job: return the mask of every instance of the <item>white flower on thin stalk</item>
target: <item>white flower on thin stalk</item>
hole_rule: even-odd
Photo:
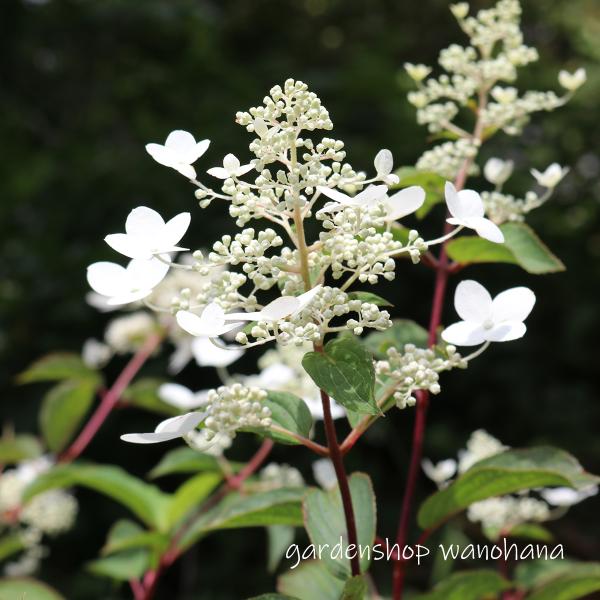
[[[200,315],[194,313],[189,311],[178,311],[176,315],[177,322],[181,328],[190,334],[196,337],[216,338],[225,333],[239,327],[240,322],[226,322],[224,310],[217,303],[212,303],[207,305]]]
[[[486,163],[484,167],[484,176],[489,182],[497,186],[502,186],[509,178],[513,172],[514,164],[513,160],[504,160],[497,158],[490,158]]]
[[[282,296],[272,301],[259,311],[253,312],[230,313],[225,315],[225,321],[276,321],[299,313],[309,306],[322,287],[321,284],[306,292],[298,296]]]
[[[206,404],[209,390],[208,389],[195,392],[182,385],[173,383],[161,384],[158,390],[158,396],[163,402],[182,410],[192,410],[200,407]]]
[[[556,506],[565,507],[574,505],[584,500],[597,494],[599,490],[598,486],[592,485],[578,490],[566,487],[561,487],[544,489],[540,493],[543,499],[551,505]]]
[[[480,195],[475,190],[465,190],[457,191],[454,185],[450,182],[446,182],[445,187],[445,198],[451,217],[447,219],[447,222],[453,225],[457,225],[475,230],[479,236],[495,243],[500,243],[504,242],[504,235],[497,225],[490,220],[484,217],[484,206]]]
[[[458,314],[463,320],[450,326],[443,331],[441,335],[446,342],[454,345],[463,346],[479,345],[485,342],[500,342],[511,341],[522,337],[526,331],[524,321],[530,313],[536,301],[534,293],[526,287],[517,287],[509,289],[497,295],[493,300],[487,290],[480,284],[472,280],[464,280],[457,286],[454,299],[455,308]]]
[[[124,234],[110,234],[105,237],[106,243],[118,252],[130,258],[137,259],[150,259],[157,255],[165,254],[170,252],[187,250],[177,245],[188,229],[191,218],[190,213],[186,212],[178,214],[166,223],[158,212],[143,205],[132,210],[127,217]]]
[[[576,91],[580,87],[587,81],[587,76],[585,68],[578,68],[573,74],[565,70],[560,70],[558,77],[559,84],[564,88],[572,92]]]
[[[146,145],[146,151],[151,155],[154,160],[163,165],[173,168],[186,177],[190,179],[196,179],[196,172],[192,164],[204,154],[210,145],[210,140],[207,139],[197,142],[191,133],[181,130],[175,130],[169,134],[164,145],[152,143]]]
[[[225,179],[239,177],[245,174],[254,168],[254,164],[241,165],[239,160],[234,154],[228,153],[223,160],[223,167],[214,167],[207,170],[207,173],[219,179]]]
[[[452,459],[443,460],[435,464],[429,458],[423,458],[421,465],[423,470],[427,477],[440,487],[447,483],[456,473],[457,469],[457,464],[456,460]]]
[[[132,259],[126,267],[107,261],[94,263],[87,268],[87,280],[91,288],[97,293],[106,298],[106,305],[111,306],[119,306],[143,299],[151,294],[153,290],[165,277],[170,267],[168,262],[162,262],[156,259],[148,260]]]
[[[551,189],[557,186],[560,181],[567,175],[570,169],[567,167],[561,167],[558,163],[554,163],[547,167],[545,171],[541,172],[535,169],[531,169],[531,173],[533,176],[541,186]]]
[[[141,444],[150,444],[173,440],[191,433],[203,420],[206,416],[206,413],[190,412],[185,414],[167,419],[158,424],[154,432],[144,433],[134,433],[121,435],[120,439],[127,442]]]
[[[393,156],[390,150],[386,149],[383,149],[379,151],[374,160],[374,165],[378,178],[385,182],[386,184],[391,185],[399,183],[399,177],[392,173],[393,169]]]
[[[217,346],[205,337],[197,337],[192,340],[191,345],[191,352],[198,366],[203,367],[226,367],[230,365],[238,359],[244,354],[244,349],[238,346],[226,345]]]

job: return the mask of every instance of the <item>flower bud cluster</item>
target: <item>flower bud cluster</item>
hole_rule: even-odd
[[[260,481],[263,486],[269,489],[300,487],[304,486],[304,480],[299,470],[287,464],[270,463],[260,471],[259,476]]]
[[[508,531],[518,525],[529,522],[542,522],[551,518],[551,512],[549,507],[544,501],[528,496],[503,496],[486,499],[470,505],[467,511],[467,518],[473,522],[479,522],[487,533],[495,537],[501,530]]]
[[[475,158],[478,152],[481,143],[477,139],[469,138],[462,138],[455,141],[451,141],[440,144],[424,152],[422,156],[418,159],[416,166],[418,170],[433,172],[438,174],[446,179],[451,180],[455,178],[458,172],[467,160]],[[477,175],[479,171],[477,165],[471,164],[468,171],[468,175]]]
[[[520,199],[516,198],[512,195],[494,191],[485,191],[480,194],[484,204],[485,212],[489,219],[499,225],[506,222],[522,222],[527,214],[544,203],[548,196],[541,197],[533,191],[526,192],[525,199]]]
[[[206,404],[203,408],[208,415],[204,421],[204,429],[206,440],[210,441],[218,434],[226,434],[231,438],[235,437],[235,433],[238,429],[247,428],[265,428],[271,426],[271,410],[263,404],[267,396],[267,392],[258,388],[248,387],[237,383],[230,386],[222,386],[214,390],[209,391]]]
[[[206,305],[214,301],[218,303],[224,310],[237,309],[240,305],[249,310],[253,310],[257,305],[257,300],[255,296],[251,295],[247,297],[240,293],[239,289],[244,286],[248,279],[244,274],[228,271],[224,271],[216,279],[203,287],[202,291],[197,294],[194,301],[199,305]]]
[[[145,341],[156,329],[156,321],[146,312],[139,311],[128,315],[114,319],[109,323],[105,331],[105,340],[109,347],[116,353],[123,354],[137,351],[142,346]]]
[[[454,368],[467,368],[467,363],[456,350],[454,346],[446,346],[444,350],[445,356],[441,356],[432,349],[419,348],[412,344],[406,344],[402,353],[395,347],[389,348],[387,352],[387,360],[376,361],[375,367],[377,376],[387,385],[391,382],[394,386],[394,395],[398,408],[402,409],[414,405],[416,401],[413,395],[416,390],[427,390],[433,394],[438,394],[441,390],[439,383],[439,373]]]

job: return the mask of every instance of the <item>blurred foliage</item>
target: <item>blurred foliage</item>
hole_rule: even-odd
[[[196,206],[191,187],[178,174],[155,164],[144,151],[145,142],[162,141],[171,129],[183,128],[214,141],[199,167],[215,166],[227,151],[247,157],[248,134],[233,122],[236,111],[257,104],[271,86],[290,77],[305,80],[322,97],[354,166],[368,169],[378,148],[391,148],[397,165],[412,164],[427,145],[426,132],[415,124],[414,111],[404,98],[410,84],[401,67],[404,61],[434,63],[439,49],[462,38],[444,0],[106,0],[3,0],[0,10],[0,170],[0,365],[4,424],[24,432],[34,429],[43,387],[14,388],[14,376],[41,354],[55,349],[78,351],[87,336],[100,336],[107,319],[84,304],[86,264],[115,256],[101,240],[106,233],[119,230],[128,211],[142,202],[168,215]],[[494,348],[465,373],[444,376],[444,393],[433,401],[426,452],[434,460],[454,454],[474,428],[483,427],[512,446],[550,442],[573,453],[592,471],[600,471],[600,438],[594,432],[600,417],[597,386],[600,264],[600,122],[597,115],[600,92],[600,3],[596,0],[526,0],[524,19],[527,42],[538,47],[542,60],[525,71],[520,86],[556,89],[559,68],[587,67],[589,82],[569,105],[550,116],[538,115],[519,140],[500,135],[483,154],[515,159],[518,171],[507,191],[522,192],[532,183],[527,170],[557,161],[573,168],[550,203],[531,217],[531,224],[568,267],[567,272],[544,277],[530,276],[511,265],[474,266],[463,274],[480,279],[495,292],[512,285],[528,284],[539,298],[524,341]],[[273,588],[265,572],[266,554],[264,533],[241,531],[208,538],[175,566],[160,588],[158,598],[239,598]],[[129,597],[99,578],[74,572],[101,548],[107,527],[123,513],[91,492],[81,491],[82,509],[75,531],[55,541],[41,576],[72,599]],[[372,430],[348,459],[350,470],[362,468],[371,472],[380,505],[380,536],[393,534],[408,456],[412,414],[398,412]],[[585,559],[600,556],[600,532],[594,500],[577,508],[552,528],[573,556]],[[402,314],[426,324],[432,284],[429,271],[405,268],[395,283],[382,286],[381,295],[391,299]],[[155,418],[125,411],[113,417],[88,451],[99,462],[115,462],[115,440],[118,433],[150,425]],[[204,246],[231,226],[222,205],[215,203],[201,216],[196,208],[190,244]],[[119,460],[126,469],[143,476],[165,449],[119,448]],[[277,449],[274,459],[299,463],[308,477],[310,458],[302,448]],[[213,375],[188,366],[181,381],[194,387],[214,383]],[[237,452],[246,457],[255,442],[247,435]],[[421,480],[420,496],[433,492],[431,484]],[[148,370],[160,375],[164,360]],[[475,0],[477,9],[489,4],[488,0]],[[251,359],[240,368],[252,369]]]

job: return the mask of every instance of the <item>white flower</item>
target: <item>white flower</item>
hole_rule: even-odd
[[[509,105],[515,102],[518,96],[518,90],[513,87],[506,87],[496,86],[491,90],[491,94],[496,101],[500,104],[505,105]]]
[[[272,301],[259,311],[255,312],[239,313],[230,313],[225,315],[225,321],[276,321],[296,314],[302,311],[309,305],[323,286],[319,285],[298,296],[282,296]]]
[[[554,188],[566,175],[571,170],[567,167],[561,167],[558,163],[552,163],[543,173],[535,169],[531,169],[531,173],[540,185],[547,188]]]
[[[425,190],[419,186],[411,186],[397,192],[389,197],[386,196],[383,201],[387,211],[385,221],[395,221],[416,211],[422,206],[425,200]]]
[[[150,433],[134,433],[121,435],[121,440],[132,443],[145,444],[157,443],[172,440],[183,436],[193,431],[205,417],[206,413],[190,412],[185,414],[167,419],[158,424],[154,432]]]
[[[579,490],[566,487],[560,487],[541,490],[540,494],[545,501],[554,506],[563,506],[561,507],[571,506],[580,502],[589,497],[595,496],[598,492],[598,486],[592,485]]]
[[[132,259],[125,268],[115,263],[105,261],[94,263],[87,268],[87,281],[94,291],[107,298],[106,304],[110,306],[116,306],[130,303],[144,298],[151,294],[154,287],[158,285],[166,275],[169,269],[169,264],[156,259],[150,260],[144,260]]]
[[[89,367],[95,369],[104,367],[109,361],[112,355],[112,351],[109,346],[93,338],[89,338],[85,342],[82,349],[82,361]]]
[[[207,305],[200,315],[187,311],[178,311],[176,315],[176,319],[179,326],[190,334],[197,337],[202,337],[215,338],[238,327],[240,322],[231,323],[225,321],[225,314],[222,308],[216,303],[212,303]]]
[[[387,197],[386,193],[388,189],[386,185],[370,185],[359,193],[352,197],[335,189],[319,185],[318,190],[323,194],[335,202],[332,204],[328,204],[320,210],[326,212],[331,212],[343,209],[345,207],[366,207],[374,205],[379,201],[383,201]]]
[[[479,236],[495,243],[500,243],[504,242],[504,235],[497,225],[488,219],[484,217],[484,209],[483,202],[480,195],[475,190],[462,190],[457,192],[453,184],[446,181],[445,190],[445,198],[451,217],[447,219],[448,223],[474,229]]]
[[[323,489],[328,490],[335,488],[338,483],[334,467],[332,461],[326,458],[321,458],[312,463],[312,467],[314,479]]]
[[[223,160],[223,167],[216,167],[208,169],[207,173],[220,179],[226,179],[236,177],[240,177],[254,168],[253,164],[240,165],[240,162],[235,155],[228,153]]]
[[[169,134],[164,145],[152,143],[146,145],[147,152],[159,163],[165,166],[171,167],[190,179],[196,179],[196,172],[192,164],[205,153],[209,146],[210,140],[205,139],[197,143],[192,134],[181,130],[175,130]]]
[[[191,345],[191,352],[199,367],[226,367],[234,362],[244,354],[244,349],[238,346],[217,346],[211,342],[208,338],[204,337],[193,338]]]
[[[379,151],[374,160],[374,165],[376,170],[377,176],[387,184],[391,185],[399,183],[399,176],[392,174],[393,166],[393,157],[391,151],[387,149],[383,149]]]
[[[457,462],[453,459],[449,459],[443,460],[434,465],[429,458],[424,458],[421,463],[423,471],[425,472],[426,476],[439,486],[442,485],[454,476],[457,470]]]
[[[409,76],[416,82],[420,82],[426,78],[431,72],[431,68],[423,64],[413,64],[408,62],[404,63],[404,67]]]
[[[109,323],[105,331],[104,338],[109,347],[115,352],[119,354],[123,354],[131,352],[135,352],[143,345],[150,335],[156,331],[156,321],[148,312],[142,311],[138,311],[114,319]]]
[[[125,228],[126,234],[112,234],[105,237],[106,243],[118,252],[130,258],[137,259],[150,259],[157,254],[163,254],[187,249],[176,246],[184,235],[189,226],[191,218],[190,213],[186,212],[178,214],[166,223],[159,213],[147,207],[141,206],[132,210],[127,217]]]
[[[578,68],[574,73],[570,73],[566,70],[562,70],[559,72],[558,79],[560,85],[569,91],[573,92],[583,85],[586,82],[587,78],[586,70],[583,68]]]
[[[86,303],[97,310],[102,313],[106,313],[115,311],[120,309],[119,307],[108,304],[109,298],[98,293],[93,291],[92,291],[86,293],[85,298]]]
[[[450,9],[456,19],[461,20],[467,16],[469,12],[469,4],[466,2],[461,2],[450,5]]]
[[[463,320],[448,327],[441,334],[443,339],[448,343],[461,346],[479,345],[486,341],[493,342],[501,342],[514,340],[523,336],[527,329],[523,322],[532,310],[536,299],[534,293],[526,287],[517,287],[509,289],[497,295],[493,300],[487,290],[473,279],[460,282],[456,289],[454,301],[456,311]]]
[[[205,404],[207,400],[209,390],[202,390],[195,393],[183,385],[171,383],[161,385],[158,389],[158,396],[166,403],[183,410],[191,410],[199,407]]]
[[[506,182],[513,172],[514,162],[511,160],[504,160],[497,158],[490,158],[486,163],[484,167],[484,176],[489,182],[497,186],[501,186]]]

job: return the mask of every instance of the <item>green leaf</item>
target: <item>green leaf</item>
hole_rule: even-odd
[[[20,374],[16,380],[20,383],[28,383],[44,381],[77,380],[91,380],[99,383],[100,379],[100,375],[94,370],[88,367],[83,361],[79,355],[72,353],[53,353],[42,358],[33,363],[30,367]]]
[[[342,336],[327,343],[323,352],[309,352],[303,357],[302,364],[304,368],[319,388],[325,391],[339,403],[349,410],[365,414],[379,414],[374,395],[375,375],[372,356],[354,336]]]
[[[448,255],[454,260],[462,264],[499,262],[519,265],[528,272],[534,274],[541,274],[565,271],[565,266],[547,247],[530,227],[523,223],[505,223],[500,227],[505,237],[505,244],[497,244],[475,236],[464,236],[450,241],[447,246]]]
[[[551,532],[543,526],[536,523],[524,523],[511,528],[507,535],[512,538],[523,538],[532,540],[536,540],[547,543],[551,542],[554,538]]]
[[[22,536],[16,532],[9,532],[0,539],[0,562],[22,550],[25,546]]]
[[[321,561],[312,560],[303,562],[296,568],[285,573],[279,577],[277,587],[279,592],[301,600],[340,600],[340,597],[344,590],[344,582],[334,577],[325,567]]]
[[[199,506],[202,502],[212,492],[222,479],[222,474],[215,472],[201,473],[190,479],[183,484],[177,489],[172,498],[168,510],[168,518],[170,527],[172,528],[184,519],[190,511]]]
[[[161,531],[165,531],[168,527],[168,509],[170,497],[162,492],[155,486],[148,484],[117,467],[113,466],[86,464],[71,464],[69,465],[59,465],[41,475],[24,491],[23,500],[26,501],[38,494],[53,488],[61,488],[79,485],[86,487],[108,496],[129,509],[145,523]]]
[[[348,293],[348,298],[351,300],[359,300],[364,303],[369,303],[377,306],[384,307],[388,306],[391,307],[395,306],[391,302],[371,292],[363,291],[354,291]]]
[[[564,451],[550,447],[537,447],[523,450],[509,450],[478,462],[446,488],[430,496],[422,505],[418,514],[419,525],[425,529],[435,527],[448,518],[475,502],[488,498],[544,486],[565,486],[577,488],[596,483],[599,478],[585,472],[576,459]]]
[[[433,590],[426,594],[417,596],[415,600],[479,600],[488,596],[493,597],[502,591],[510,588],[511,584],[494,571],[486,569],[465,571],[455,573],[435,586]]]
[[[276,571],[283,556],[294,540],[295,532],[294,527],[286,525],[272,525],[267,527],[268,544],[267,565],[268,570],[271,574]]]
[[[305,527],[312,543],[316,546],[328,544],[328,549],[319,557],[335,577],[344,580],[351,576],[350,561],[345,558],[348,542],[346,525],[340,492],[337,487],[327,491],[314,488],[307,492],[303,505]],[[376,512],[375,497],[369,477],[363,473],[353,473],[349,479],[349,484],[357,529],[358,543],[362,549],[373,545],[376,529]],[[365,552],[360,559],[361,571],[366,571],[369,565],[370,553]]]
[[[153,479],[167,475],[194,473],[207,471],[214,472],[222,472],[221,468],[216,458],[211,455],[201,453],[187,446],[182,446],[169,451],[165,454],[156,466],[149,472],[149,477]],[[239,463],[230,463],[234,471],[239,469]]]
[[[367,349],[378,359],[385,359],[387,355],[387,350],[392,347],[402,350],[405,344],[413,344],[418,347],[423,348],[428,348],[428,331],[414,321],[406,319],[394,319],[392,327],[384,331],[375,331],[371,333],[364,338],[364,343]]]
[[[395,174],[399,176],[400,182],[392,187],[395,189],[400,189],[415,185],[423,187],[426,193],[425,203],[415,212],[418,219],[423,219],[435,205],[444,201],[444,191],[445,179],[436,173],[423,171],[419,171],[414,167],[410,166],[402,167],[395,171]]]
[[[132,579],[140,579],[150,567],[150,552],[143,549],[132,549],[101,558],[87,563],[86,569],[93,574],[98,576],[107,577],[119,581],[128,581]]]
[[[42,582],[27,578],[5,578],[0,580],[0,600],[64,600],[64,597],[55,590]]]
[[[273,424],[277,425],[301,436],[308,437],[310,433],[313,423],[312,416],[304,400],[290,393],[269,390],[268,395],[264,403],[271,411],[271,416]],[[293,436],[283,433],[266,429],[256,429],[255,432],[263,436],[268,437],[282,444],[300,444]]]
[[[165,549],[170,541],[167,535],[154,531],[149,531],[144,529],[136,523],[129,520],[124,519],[116,522],[109,530],[105,544],[101,550],[101,555],[109,555],[137,548],[144,548],[151,549],[158,552]]]
[[[366,596],[368,588],[367,582],[364,576],[358,575],[350,578],[345,585],[340,600],[363,600]]]
[[[276,525],[285,525],[298,526],[302,525],[302,517],[301,502],[304,492],[304,488],[282,488],[251,495],[230,494],[217,506],[211,510],[199,516],[190,526],[179,542],[179,547],[185,549],[212,531],[223,529]]]
[[[600,591],[600,563],[571,563],[568,571],[555,578],[550,580],[540,587],[535,589],[528,597],[528,600],[573,600],[584,597],[595,592]]]
[[[179,414],[180,412],[177,408],[162,401],[158,395],[158,389],[165,381],[152,378],[141,378],[128,386],[122,395],[121,402],[125,404],[163,415],[174,416]]]
[[[35,458],[41,455],[43,451],[41,443],[35,436],[27,434],[20,434],[16,436],[6,435],[0,439],[0,464],[6,465],[20,462],[24,460]]]
[[[49,391],[45,396],[39,414],[40,429],[48,447],[53,453],[58,453],[64,449],[78,431],[81,423],[87,414],[94,399],[97,382],[89,379],[81,380],[68,380],[60,383]]]

